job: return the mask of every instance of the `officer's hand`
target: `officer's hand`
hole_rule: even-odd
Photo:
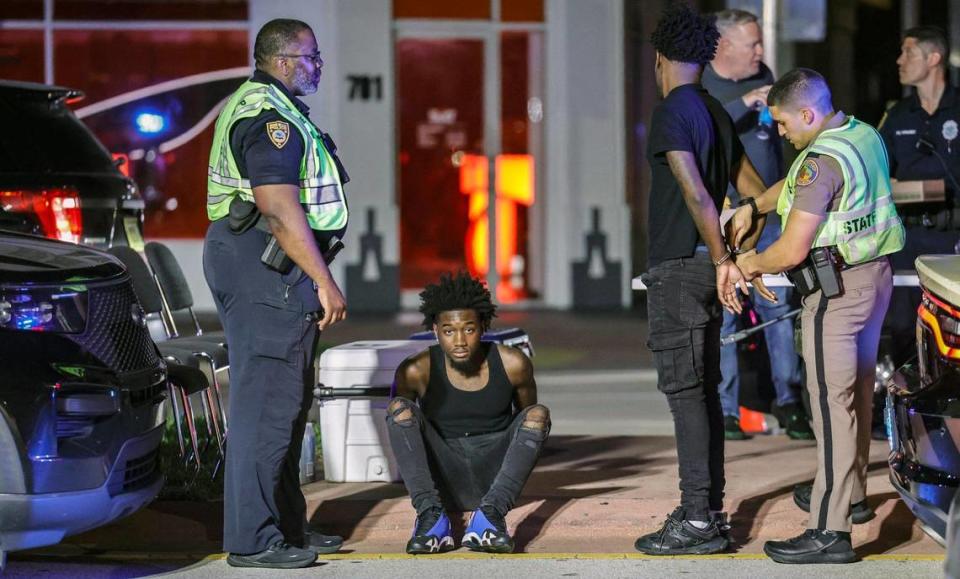
[[[323,317],[318,323],[319,330],[322,331],[346,318],[346,302],[339,288],[331,277],[325,283],[318,285],[317,294],[323,310]]]
[[[749,233],[753,226],[753,211],[751,205],[744,205],[736,210],[727,223],[726,228],[726,237],[729,243],[734,250],[738,250],[742,241]]]
[[[745,280],[751,282],[761,276],[753,263],[757,255],[757,251],[753,249],[736,256],[736,262]]]
[[[738,283],[741,287],[742,291],[747,292],[748,288],[745,280],[740,270],[733,261],[727,261],[716,268],[717,289],[719,298],[724,308],[733,313],[739,314],[742,310],[742,306],[737,291]]]
[[[757,88],[743,95],[741,98],[745,105],[749,108],[754,108],[766,106],[767,102],[767,97],[772,85],[766,85]]]
[[[773,303],[777,303],[778,299],[776,294],[768,288],[767,288],[762,280],[762,276],[757,276],[750,282],[759,295],[765,299]]]

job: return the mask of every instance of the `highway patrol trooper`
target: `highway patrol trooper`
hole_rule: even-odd
[[[957,211],[956,198],[960,185],[960,92],[948,83],[946,77],[949,49],[946,34],[937,27],[923,26],[910,29],[904,33],[897,65],[901,85],[915,87],[915,92],[892,106],[883,117],[878,128],[887,146],[895,191],[910,181],[943,180],[946,201],[934,203],[910,203],[897,206],[906,224],[906,246],[892,258],[894,269],[913,270],[916,257],[923,254],[954,253],[960,238],[960,215]],[[915,313],[920,301],[920,291],[916,288],[895,288],[888,319],[894,342],[892,350],[897,365],[904,362],[914,350],[915,332]]]
[[[316,92],[323,64],[314,34],[307,23],[279,18],[264,25],[255,40],[256,73],[230,97],[218,118],[208,167],[207,210],[211,222],[204,244],[204,270],[224,328],[230,355],[229,425],[225,474],[225,506],[224,547],[232,566],[287,568],[310,566],[319,553],[332,553],[341,547],[342,538],[307,532],[305,500],[299,486],[298,465],[307,412],[312,402],[312,361],[319,331],[346,318],[345,300],[325,261],[324,252],[335,248],[346,227],[348,214],[343,188],[346,178],[331,142],[308,118],[308,107],[296,97]]]
[[[789,270],[793,281],[804,298],[802,316],[803,350],[814,428],[818,444],[818,468],[810,501],[810,516],[807,532],[786,541],[768,541],[764,548],[768,556],[781,563],[844,563],[856,560],[850,541],[852,503],[864,502],[870,435],[870,417],[880,330],[892,289],[892,270],[887,256],[903,248],[904,230],[892,200],[886,155],[880,135],[870,126],[833,108],[829,87],[821,75],[811,69],[795,69],[775,83],[767,99],[781,134],[800,151],[785,179],[736,212],[730,229],[736,244],[750,228],[755,215],[776,210],[782,220],[783,231],[780,239],[760,254],[750,250],[736,260],[746,278]],[[723,290],[728,294],[735,292],[734,286]]]

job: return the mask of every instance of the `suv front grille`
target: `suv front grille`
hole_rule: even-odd
[[[69,338],[87,350],[105,365],[118,373],[129,372],[155,366],[159,363],[159,357],[145,325],[137,321],[144,317],[133,315],[135,311],[141,311],[128,277],[120,283],[100,286],[90,286],[89,291],[89,309],[85,331],[80,334],[68,334]]]
[[[111,476],[111,482],[109,489],[111,496],[133,491],[146,487],[154,480],[157,467],[158,450],[154,450],[142,456],[127,460],[124,465],[122,471]]]

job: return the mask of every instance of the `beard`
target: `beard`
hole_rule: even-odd
[[[469,376],[477,375],[480,371],[483,359],[478,353],[463,361],[456,360],[449,357],[447,361],[452,368],[462,374]]]
[[[315,93],[318,89],[319,77],[318,73],[313,79],[309,75],[306,69],[298,67],[297,69],[292,83],[296,94],[301,95],[306,95]]]

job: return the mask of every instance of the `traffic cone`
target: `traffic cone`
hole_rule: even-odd
[[[746,433],[751,434],[766,433],[767,427],[764,413],[751,410],[741,406],[740,409],[740,423],[741,429]]]

